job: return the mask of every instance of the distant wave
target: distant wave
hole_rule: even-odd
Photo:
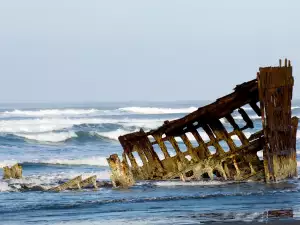
[[[182,108],[164,108],[146,107],[126,107],[124,108],[119,108],[120,111],[127,112],[142,114],[173,114],[186,113],[190,113],[198,109],[196,107]]]
[[[57,158],[41,160],[35,160],[29,161],[19,162],[15,160],[4,160],[0,162],[0,168],[2,168],[6,166],[11,166],[17,163],[24,164],[24,166],[33,165],[40,166],[44,166],[48,164],[51,165],[81,165],[100,166],[104,166],[104,167],[108,166],[107,162],[106,157],[99,156],[95,156],[93,157],[81,158],[67,159]]]
[[[56,132],[34,133],[29,134],[27,133],[16,133],[12,135],[26,139],[41,142],[46,142],[55,143],[64,142],[70,140],[86,141],[87,140],[107,139],[111,140],[118,141],[118,137],[129,133],[138,131],[138,129],[134,130],[128,130],[119,128],[111,131],[104,132],[92,131],[80,131],[74,132],[76,131]],[[198,132],[204,141],[208,141],[209,139],[208,135],[204,132]],[[186,135],[191,142],[196,142],[196,140],[192,133],[187,133]],[[183,142],[183,140],[179,137],[175,137],[176,142]],[[232,136],[232,140],[239,140],[238,136]],[[250,137],[251,133],[249,132],[245,132],[246,137]]]
[[[17,109],[9,111],[0,112],[0,118],[19,117],[31,117],[48,118],[55,117],[53,118],[61,117],[84,116],[110,115],[142,114],[146,114],[150,115],[155,114],[159,115],[160,114],[187,114],[195,111],[199,108],[194,106],[183,108],[178,108],[156,107],[142,107],[135,106],[131,107],[127,107],[112,109],[98,109],[94,108],[82,109],[47,109],[25,110]],[[243,109],[247,111],[253,111],[252,107],[244,106]],[[300,106],[291,106],[292,110],[300,109]]]
[[[151,129],[155,128],[159,126],[163,123],[163,119],[136,119],[124,118],[120,119],[100,118],[82,118],[78,119],[62,118],[44,118],[42,119],[38,119],[16,120],[0,120],[0,132],[5,133],[38,133],[54,131],[70,128],[76,125],[91,124],[108,124],[106,123],[116,124],[127,127],[137,127],[142,128]]]
[[[103,110],[93,108],[87,109],[51,109],[29,110],[20,110],[18,109],[11,111],[0,112],[0,117],[41,117],[39,118],[45,117],[49,118],[50,117],[56,117],[79,116],[102,115],[108,115],[131,114],[168,114],[189,113],[194,111],[198,109],[196,107],[180,108],[167,108],[145,107],[126,107],[120,108],[107,110],[103,109]]]
[[[101,166],[108,166],[108,164],[106,158],[106,157],[97,156],[95,157],[84,158],[76,159],[56,159],[44,160],[37,163],[48,164],[67,165],[82,165]]]
[[[256,115],[250,115],[250,117],[249,115],[250,119],[255,120],[261,120],[261,117]],[[240,115],[236,116],[233,116],[234,119],[239,120],[243,120],[242,116]]]
[[[18,116],[40,117],[47,117],[66,116],[83,115],[94,114],[100,112],[101,112],[101,110],[93,109],[46,109],[42,110],[20,110],[6,111],[0,114],[0,115],[5,116],[15,116],[20,117]]]

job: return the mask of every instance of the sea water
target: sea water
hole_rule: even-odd
[[[25,192],[21,190],[21,184],[34,185],[39,185],[45,188],[53,187],[62,182],[80,175],[84,178],[96,174],[98,180],[109,180],[110,173],[106,159],[111,154],[116,153],[121,154],[123,150],[118,141],[118,136],[143,129],[147,131],[159,126],[165,121],[179,118],[195,110],[200,106],[209,103],[206,101],[192,102],[171,102],[149,103],[145,102],[123,103],[48,104],[0,104],[0,168],[18,163],[22,165],[24,178],[18,180],[0,181],[0,224],[105,224],[196,224],[223,221],[240,221],[247,222],[268,220],[267,212],[271,210],[285,209],[292,210],[295,218],[300,218],[300,183],[297,177],[292,180],[271,184],[248,182],[242,183],[214,181],[197,181],[184,183],[180,181],[147,181],[139,182],[133,187],[128,190],[104,188],[97,190],[66,191],[59,193],[54,193],[37,191]],[[261,122],[249,106],[244,108],[253,120],[257,128],[245,130],[247,136],[261,128]],[[300,116],[300,102],[294,101],[292,110],[293,115]],[[244,123],[240,115],[235,111],[234,116],[240,125]],[[182,151],[186,148],[181,139],[176,138]],[[188,135],[193,145],[196,145],[195,139]],[[297,135],[297,148],[299,148],[300,135]],[[222,121],[227,129],[231,129],[226,121]],[[206,133],[199,133],[205,138]],[[257,155],[262,158],[262,151]],[[160,158],[163,154],[158,153]],[[1,170],[0,176],[4,175]],[[238,144],[238,139],[234,140]]]

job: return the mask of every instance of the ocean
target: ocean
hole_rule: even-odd
[[[116,153],[121,154],[123,150],[118,141],[118,136],[142,129],[147,131],[157,127],[167,120],[179,118],[195,110],[210,101],[189,101],[185,102],[130,102],[126,103],[42,104],[0,104],[0,168],[18,163],[22,165],[24,178],[17,180],[0,180],[0,224],[33,224],[37,225],[52,224],[84,225],[89,224],[200,224],[219,222],[266,222],[274,220],[269,212],[273,210],[287,210],[292,211],[294,219],[300,219],[300,183],[298,178],[273,184],[246,182],[198,181],[189,182],[173,181],[145,181],[139,182],[133,187],[129,189],[121,189],[101,188],[97,190],[64,191],[59,193],[36,191],[22,191],[22,185],[39,185],[45,188],[54,187],[62,182],[80,175],[84,178],[96,174],[98,180],[109,180],[110,174],[106,159],[111,154]],[[246,105],[245,110],[249,113],[257,128],[252,130],[246,130],[247,136],[261,128],[261,121]],[[292,109],[293,115],[300,116],[300,101],[294,101]],[[297,150],[300,146],[300,132],[297,136]],[[235,118],[243,122],[241,116],[236,113]],[[300,151],[297,151],[297,159],[300,163],[299,155]],[[0,177],[4,174],[1,168]],[[260,158],[263,152],[258,152]]]

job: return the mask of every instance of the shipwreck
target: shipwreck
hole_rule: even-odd
[[[178,179],[185,181],[207,179],[215,179],[241,181],[250,180],[270,182],[275,182],[280,180],[297,176],[296,145],[296,136],[298,124],[298,117],[292,117],[291,106],[294,79],[292,75],[292,67],[290,61],[285,59],[283,65],[280,59],[278,67],[260,67],[255,79],[236,86],[233,92],[181,118],[171,121],[166,121],[157,129],[146,132],[142,129],[138,132],[130,133],[118,138],[124,150],[121,158],[116,154],[111,155],[107,160],[112,172],[111,179],[114,187],[131,187],[136,181],[145,180],[159,180]],[[253,133],[248,138],[245,134],[245,130],[254,129],[255,124],[244,109],[246,105],[251,107],[261,121],[261,129]],[[244,126],[239,125],[233,116],[233,112],[238,112],[244,121]],[[204,139],[197,129],[202,129],[210,139]],[[183,151],[177,141],[179,137],[186,147]],[[170,154],[168,146],[172,146],[176,152],[175,156]],[[160,159],[156,149],[158,148],[163,153],[164,159]],[[256,155],[258,151],[263,151],[263,160]],[[224,122],[233,127],[230,131],[226,129]],[[196,142],[196,146],[189,138],[191,134]],[[138,165],[138,158],[142,161],[142,165]],[[233,137],[238,138],[239,144],[237,144]],[[215,148],[215,152],[210,152],[211,148]],[[228,145],[228,150],[221,146]]]

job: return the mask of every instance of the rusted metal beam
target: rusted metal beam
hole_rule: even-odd
[[[22,167],[18,164],[13,165],[15,166],[9,167],[7,166],[3,168],[3,179],[18,179],[22,178]]]
[[[292,123],[291,104],[294,81],[292,74],[292,66],[285,59],[285,65],[282,67],[268,67],[260,68],[259,72],[257,76],[259,87],[259,92],[262,114],[262,123],[265,137],[264,156],[266,181],[276,181],[290,177],[297,176],[297,166],[295,158],[296,154],[295,141],[293,136],[293,130],[297,130],[298,124],[298,120],[294,118],[294,123]]]

